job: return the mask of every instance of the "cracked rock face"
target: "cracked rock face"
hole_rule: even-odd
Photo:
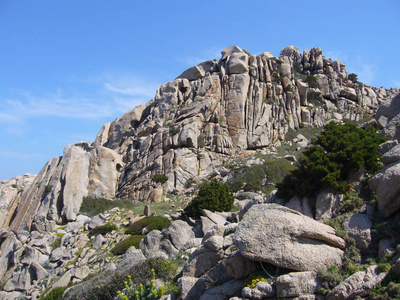
[[[239,224],[238,228],[233,238],[234,243],[239,249],[242,255],[247,258],[256,261],[263,261],[277,266],[300,271],[316,271],[334,265],[340,266],[342,263],[343,252],[340,248],[345,248],[345,241],[335,235],[334,229],[297,212],[277,204],[259,204],[251,207]]]

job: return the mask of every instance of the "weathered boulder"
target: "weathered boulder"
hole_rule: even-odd
[[[191,226],[187,223],[181,220],[178,220],[171,222],[165,233],[165,234],[170,240],[172,244],[178,251],[182,251],[182,252],[191,247],[192,240],[196,239],[195,238],[195,235],[193,231]]]
[[[348,233],[349,237],[353,238],[355,240],[357,248],[364,251],[368,249],[371,243],[372,239],[371,235],[372,223],[368,216],[364,214],[355,214],[346,218],[343,224],[344,230]]]
[[[387,274],[387,272],[380,272],[378,265],[370,266],[366,271],[361,271],[354,274],[347,278],[336,287],[327,295],[326,300],[342,300],[353,299],[358,296],[362,297],[368,295],[372,288],[381,282]]]
[[[400,160],[400,145],[396,145],[388,151],[382,155],[381,160],[382,163],[386,165],[392,163],[396,162]]]
[[[219,286],[211,288],[204,292],[199,299],[200,300],[215,300],[228,299],[232,296],[237,294],[242,288],[244,282],[241,280],[231,280]]]
[[[368,181],[369,187],[376,193],[377,197],[378,206],[380,210],[382,210],[385,216],[388,216],[397,212],[400,208],[400,163],[395,162],[384,167]]]
[[[295,272],[284,275],[277,277],[276,282],[276,286],[277,296],[280,298],[287,298],[303,296],[316,294],[319,287],[321,283],[318,277],[316,272],[310,271],[312,272]]]
[[[278,266],[300,271],[314,271],[334,265],[340,266],[342,262],[343,251],[338,248],[345,248],[345,241],[336,236],[333,228],[316,221],[297,212],[277,204],[259,204],[251,207],[239,224],[238,228],[233,237],[234,244],[238,247],[242,255],[247,258],[257,261],[264,261]]]
[[[177,283],[180,290],[180,297],[185,300],[198,300],[200,296],[204,291],[207,288],[205,280],[201,278],[198,278],[185,276],[178,279]]]
[[[335,192],[329,189],[322,189],[318,194],[316,198],[315,211],[315,219],[321,221],[325,221],[330,219],[336,215],[341,201],[344,199],[344,195],[340,193]]]

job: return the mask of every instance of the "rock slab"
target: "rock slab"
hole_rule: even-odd
[[[343,252],[340,248],[344,248],[345,244],[344,240],[336,236],[333,228],[323,224],[286,207],[276,204],[259,204],[251,207],[240,223],[236,232],[233,237],[233,242],[239,249],[242,255],[251,260],[268,262],[274,265],[299,271],[316,271],[334,265],[341,266],[342,262]]]

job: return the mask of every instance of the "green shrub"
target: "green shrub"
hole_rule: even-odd
[[[228,184],[224,184],[216,180],[212,180],[214,181],[204,183],[200,188],[198,195],[188,204],[184,210],[185,214],[195,217],[200,216],[202,208],[213,211],[230,211],[233,206],[234,198],[232,193]]]
[[[141,241],[145,236],[143,235],[133,235],[135,236],[131,236],[120,242],[116,244],[112,250],[110,251],[115,255],[121,255],[125,253],[131,246],[135,246],[133,247],[138,248]]]
[[[324,131],[313,141],[313,145],[304,152],[304,156],[300,159],[301,167],[289,173],[281,182],[277,184],[278,190],[278,197],[286,199],[290,199],[294,196],[311,196],[316,191],[322,188],[327,187],[335,189],[342,192],[348,191],[348,185],[346,180],[350,172],[360,170],[364,164],[368,172],[372,173],[377,171],[382,166],[377,155],[380,144],[385,140],[377,134],[374,128],[370,127],[363,129],[359,128],[353,124],[348,124],[340,125],[332,122],[325,126]]]
[[[161,231],[166,228],[170,225],[170,221],[167,217],[161,216],[149,216],[135,222],[129,226],[125,232],[127,234],[141,235],[143,228],[148,228],[149,230],[150,231],[155,230],[159,230]]]
[[[308,75],[304,81],[308,84],[310,88],[318,88],[318,83],[317,78],[312,75]]]
[[[64,292],[66,289],[66,287],[57,287],[53,289],[45,296],[40,298],[42,300],[58,300],[62,299],[62,296]]]
[[[152,179],[152,181],[160,183],[164,184],[162,183],[165,183],[168,179],[168,177],[166,175],[162,174],[159,174],[155,175]]]
[[[133,202],[127,199],[123,199],[109,200],[104,198],[88,197],[84,197],[80,208],[80,212],[86,215],[90,216],[94,216],[100,213],[102,213],[115,207],[132,209],[134,205]]]
[[[284,159],[266,159],[262,165],[243,166],[233,171],[233,178],[229,181],[232,191],[236,192],[241,189],[243,189],[246,191],[265,191],[266,187],[264,184],[266,178],[268,183],[276,183],[283,179],[287,173],[295,168],[288,160]]]
[[[112,230],[117,230],[117,226],[115,224],[107,223],[106,224],[99,226],[96,227],[90,230],[88,236],[89,234],[89,237],[100,234],[103,235],[107,233],[114,231]]]
[[[164,294],[164,287],[155,288],[154,285],[155,277],[155,273],[154,269],[151,269],[152,275],[152,279],[144,285],[141,283],[137,289],[133,284],[132,278],[129,274],[128,280],[125,284],[125,288],[124,292],[118,291],[118,295],[120,299],[125,300],[151,300],[160,299]]]
[[[89,276],[83,280],[83,282],[67,290],[64,297],[68,299],[93,300],[114,300],[117,295],[117,291],[125,289],[125,284],[128,280],[128,275],[131,275],[132,285],[137,287],[141,284],[145,284],[151,280],[153,275],[150,269],[154,269],[156,277],[164,282],[166,286],[165,295],[177,290],[176,284],[173,280],[177,274],[177,266],[181,267],[184,264],[179,260],[168,260],[161,258],[151,258],[133,265],[126,265],[114,271],[99,272],[92,276]]]
[[[336,266],[332,266],[326,270],[320,270],[318,271],[318,275],[321,279],[321,285],[319,289],[318,288],[318,293],[325,295],[327,294],[335,287],[346,278],[340,273],[340,269]]]
[[[198,148],[204,148],[205,146],[204,135],[202,134],[200,134],[197,139]]]

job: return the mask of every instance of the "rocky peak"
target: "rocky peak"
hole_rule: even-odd
[[[156,202],[164,199],[164,193],[181,193],[189,181],[201,182],[230,159],[246,151],[256,151],[269,148],[280,143],[289,129],[297,129],[301,127],[320,127],[332,120],[339,121],[343,119],[356,120],[372,114],[380,104],[399,91],[374,88],[351,81],[343,63],[324,58],[321,48],[316,47],[302,52],[294,46],[285,47],[277,58],[267,51],[257,56],[237,46],[232,46],[222,50],[220,59],[201,63],[185,71],[174,80],[160,86],[152,100],[133,109],[114,121],[103,126],[93,143],[81,143],[66,146],[64,156],[55,158],[46,164],[20,202],[14,220],[5,225],[15,229],[33,226],[39,230],[46,230],[55,225],[75,220],[83,197],[88,196],[112,198],[119,197],[135,201]],[[166,182],[153,181],[154,175],[166,175]],[[14,215],[15,209],[7,211],[8,215]]]

